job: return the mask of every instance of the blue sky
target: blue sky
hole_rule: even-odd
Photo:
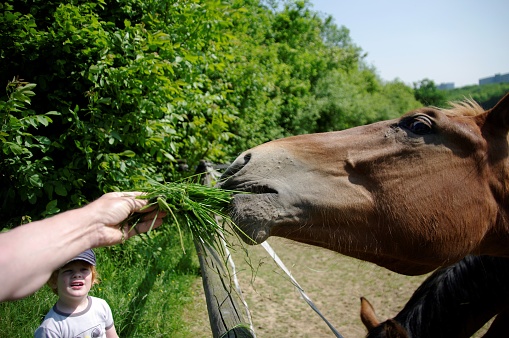
[[[310,0],[313,10],[332,15],[336,24],[348,28],[353,42],[368,53],[367,62],[375,67],[379,76],[383,79],[389,81],[397,78],[410,85],[425,78],[433,80],[437,85],[446,82],[454,82],[456,87],[478,83],[479,78],[489,77],[499,73],[509,73],[509,0],[429,0],[425,1],[395,0]]]

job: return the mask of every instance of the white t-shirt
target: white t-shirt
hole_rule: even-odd
[[[86,309],[78,313],[70,314],[61,312],[57,310],[55,304],[45,317],[43,322],[35,332],[34,337],[37,338],[102,338],[106,336],[106,330],[110,328],[114,325],[112,313],[110,308],[106,301],[100,298],[88,296],[88,305]]]

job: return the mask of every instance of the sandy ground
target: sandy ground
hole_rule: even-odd
[[[408,277],[396,274],[378,266],[340,255],[331,251],[279,238],[270,238],[269,243],[313,302],[334,327],[346,338],[365,337],[366,331],[359,317],[360,297],[364,296],[373,304],[380,320],[384,320],[395,315],[403,306],[414,291],[427,276]],[[335,337],[327,325],[307,304],[283,272],[273,261],[261,246],[248,247],[246,251],[234,245],[232,253],[236,266],[237,274],[243,295],[248,305],[255,333],[258,338],[275,337]],[[201,281],[197,281],[195,288],[195,301],[188,311],[192,316],[193,337],[212,337],[209,324]]]

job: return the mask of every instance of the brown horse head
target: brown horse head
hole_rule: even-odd
[[[429,276],[416,290],[396,316],[382,323],[378,321],[374,308],[365,298],[361,296],[361,319],[368,330],[367,338],[402,337],[467,338],[473,335],[495,316],[497,317],[492,323],[489,330],[483,337],[507,337],[507,322],[509,315],[509,259],[501,257],[469,255],[455,264],[437,270]]]
[[[365,326],[368,331],[367,337],[375,337],[382,338],[380,337],[391,338],[406,338],[410,337],[410,336],[404,327],[396,321],[392,319],[389,319],[381,324],[376,315],[374,308],[369,301],[365,298],[361,296],[361,307],[360,314],[361,320]]]
[[[484,112],[477,104],[469,101],[456,105],[449,110],[424,108],[409,112],[398,119],[384,121],[343,131],[295,136],[266,143],[242,153],[224,174],[223,188],[251,193],[234,195],[231,215],[244,233],[257,243],[261,243],[270,236],[279,236],[322,247],[377,264],[403,274],[422,274],[460,259],[469,253],[499,255],[509,255],[509,225],[507,221],[509,180],[508,161],[509,94],[492,109]]]

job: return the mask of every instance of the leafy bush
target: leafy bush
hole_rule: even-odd
[[[221,32],[228,19],[223,14],[223,7],[213,2],[188,1],[172,3],[148,2],[135,1],[107,2],[98,0],[92,2],[64,3],[57,1],[6,2],[1,22],[4,39],[9,42],[3,48],[0,78],[11,78],[18,75],[37,83],[38,95],[32,98],[32,110],[14,112],[11,107],[22,91],[8,92],[2,108],[2,115],[9,125],[3,127],[9,130],[17,128],[14,114],[33,115],[37,124],[50,114],[38,115],[34,112],[52,111],[52,120],[46,120],[46,128],[40,128],[29,137],[38,140],[39,153],[32,153],[33,144],[26,144],[18,137],[18,146],[25,149],[14,149],[11,141],[5,145],[3,154],[21,156],[26,160],[5,158],[2,162],[2,182],[5,189],[1,191],[2,212],[15,220],[29,214],[32,218],[44,217],[56,212],[78,206],[106,191],[132,189],[134,176],[174,179],[178,159],[185,159],[193,165],[203,158],[218,160],[225,156],[223,141],[229,138],[228,123],[234,118],[224,100],[225,87],[210,80],[221,68],[224,61],[222,46],[227,39]],[[33,92],[25,93],[22,103],[28,105]],[[20,80],[9,85],[13,88],[20,85]],[[115,17],[115,22],[103,20]],[[15,21],[14,29],[9,26]]]
[[[37,85],[25,82],[15,78],[7,85],[7,96],[5,100],[0,99],[0,112],[2,112],[2,125],[0,131],[0,138],[3,156],[0,161],[3,170],[1,175],[3,206],[8,205],[8,200],[14,200],[19,196],[22,202],[36,203],[43,187],[50,192],[51,197],[53,191],[57,194],[65,195],[65,189],[61,182],[48,182],[44,187],[43,176],[48,174],[53,168],[53,160],[46,154],[51,146],[51,142],[49,138],[43,135],[38,135],[33,132],[40,128],[48,126],[52,121],[51,116],[58,116],[58,112],[50,112],[43,114],[38,114],[33,110],[26,108],[30,103],[30,97],[36,94],[32,91]],[[49,202],[42,216],[60,211],[56,207],[55,202]]]

